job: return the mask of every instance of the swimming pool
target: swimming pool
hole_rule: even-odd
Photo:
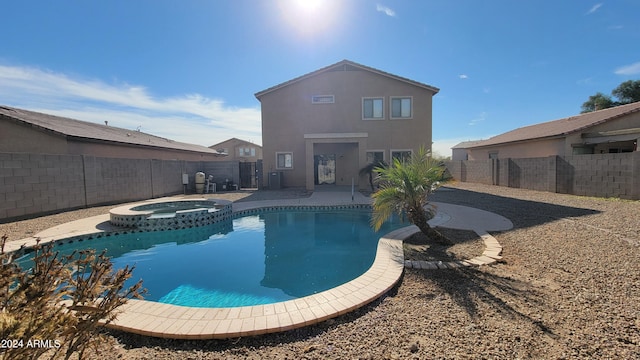
[[[131,283],[142,278],[148,291],[145,299],[163,303],[193,307],[238,307],[274,303],[302,297],[324,291],[354,279],[368,270],[374,260],[380,236],[402,226],[398,221],[390,222],[376,234],[369,226],[370,210],[357,209],[343,210],[315,210],[290,209],[286,210],[261,210],[253,214],[242,216],[224,223],[186,229],[157,232],[138,232],[107,237],[84,242],[60,245],[57,249],[64,253],[86,247],[101,249],[106,248],[115,266],[136,265]]]

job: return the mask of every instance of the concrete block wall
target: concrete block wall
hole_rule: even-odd
[[[638,180],[634,176],[634,169],[640,166],[638,162],[640,155],[636,152],[634,153],[608,154],[595,154],[587,157],[581,156],[571,156],[562,158],[568,166],[565,167],[573,171],[565,170],[562,174],[565,178],[558,177],[559,181],[569,185],[573,194],[586,196],[609,197],[616,197],[628,199],[634,199],[634,182]]]
[[[490,160],[486,160],[468,161],[469,160],[462,161],[461,171],[465,179],[461,181],[473,182],[486,184],[493,185],[493,160],[489,159]]]
[[[155,197],[181,193],[184,192],[182,181],[182,174],[185,173],[185,161],[177,160],[151,160],[151,176],[152,180],[151,197]]]
[[[48,212],[57,210],[62,207],[69,208],[80,207],[84,205],[84,179],[82,169],[82,160],[81,156],[22,154],[14,154],[0,153],[0,218],[21,217],[33,213]]]
[[[92,169],[87,166],[86,171],[94,173],[93,182],[89,181],[90,177],[87,177],[87,206],[92,205],[110,203],[122,201],[130,201],[152,197],[152,188],[151,165],[152,160],[144,159],[97,158]],[[89,201],[89,196],[93,197],[92,201]]]
[[[611,197],[640,200],[640,151],[631,153],[582,155],[562,157],[554,156],[539,158],[508,159],[471,161],[450,161],[445,164],[455,180],[466,182],[472,182],[505,186],[586,196]]]
[[[218,191],[222,189],[222,185],[227,178],[234,183],[239,185],[240,181],[239,166],[239,161],[227,161],[223,162],[208,162],[204,164],[204,171],[206,175],[213,174],[214,176],[214,182],[216,182]]]
[[[521,188],[543,191],[548,191],[548,181],[549,159],[545,157],[543,158],[532,158],[510,159],[505,159],[509,164],[508,187]]]
[[[90,156],[13,153],[0,153],[0,222],[4,222],[32,216],[78,208],[146,199],[183,193],[182,174],[189,173],[190,181],[187,191],[191,193],[195,192],[195,172],[202,171],[212,175],[221,182],[226,178],[232,179],[235,183],[239,183],[239,166],[237,161],[195,161],[106,158]]]

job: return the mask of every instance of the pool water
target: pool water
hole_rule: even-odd
[[[299,210],[274,211],[237,218],[230,224],[219,224],[182,230],[136,233],[63,245],[56,248],[65,254],[81,247],[91,247],[99,250],[106,248],[116,268],[135,264],[131,285],[143,278],[143,286],[149,291],[144,299],[164,303],[195,307],[228,307],[247,306],[279,302],[314,294],[343,284],[363,274],[373,263],[379,238],[388,232],[405,225],[397,221],[388,222],[377,234],[369,226],[370,210],[346,210],[316,211]]]

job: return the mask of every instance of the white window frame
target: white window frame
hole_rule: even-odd
[[[255,156],[255,148],[253,147],[239,147],[238,150],[238,156],[243,157],[248,157]]]
[[[409,152],[411,157],[412,155],[413,157],[413,149],[391,149],[390,152],[390,156],[391,162],[393,162],[394,156],[394,152]]]
[[[385,120],[385,99],[382,95],[377,97],[363,97],[362,100],[361,105],[362,119],[365,120]],[[382,104],[381,117],[365,117],[365,101],[367,100],[381,100]]]
[[[369,153],[382,153],[383,157],[383,161],[386,161],[386,151],[383,149],[373,149],[369,150],[366,150],[365,154],[365,158],[368,164],[370,163],[367,158]]]
[[[275,168],[278,170],[289,170],[293,169],[294,160],[293,156],[293,152],[289,151],[283,151],[281,152],[276,152],[275,155]],[[284,161],[285,162],[285,166],[280,168],[279,164],[278,159],[280,155],[284,155],[286,156],[287,154],[290,155],[291,160],[290,161],[290,165],[288,168],[286,165],[286,157]]]
[[[335,103],[335,96],[333,95],[312,95],[311,100],[312,104],[331,104]]]
[[[389,104],[390,103],[389,109],[390,119],[412,119],[413,117],[413,111],[414,105],[413,96],[394,96],[390,98]],[[400,112],[402,115],[402,100],[405,99],[409,99],[410,103],[409,116],[401,116],[397,117],[393,116],[393,100],[394,100],[397,99],[401,100],[401,107]]]

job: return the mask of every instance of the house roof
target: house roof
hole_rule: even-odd
[[[341,69],[346,70],[355,68],[356,69],[368,71],[374,73],[393,79],[432,91],[436,94],[439,90],[438,88],[406,78],[395,75],[348,60],[343,60],[339,62],[306,74],[256,93],[255,95],[258,100],[263,96],[271,92],[298,82],[311,77],[321,74],[325,72],[334,71]]]
[[[640,112],[640,102],[633,103],[596,111],[542,123],[523,127],[480,141],[464,148],[473,148],[521,141],[565,136],[630,114]],[[454,148],[459,148],[459,144]]]
[[[471,147],[484,141],[485,140],[473,140],[471,141],[464,141],[457,144],[450,149],[465,149]]]
[[[17,122],[29,125],[42,131],[49,132],[62,136],[73,138],[77,140],[99,141],[140,146],[213,154],[219,154],[218,152],[209,148],[203,146],[192,144],[179,142],[138,131],[93,123],[67,118],[20,109],[4,106],[0,106],[0,116],[12,119]]]
[[[209,148],[214,149],[219,146],[229,142],[234,141],[234,140],[239,142],[253,145],[257,147],[262,148],[261,146],[250,141],[245,140],[236,138],[234,137],[218,143],[209,146]]]

